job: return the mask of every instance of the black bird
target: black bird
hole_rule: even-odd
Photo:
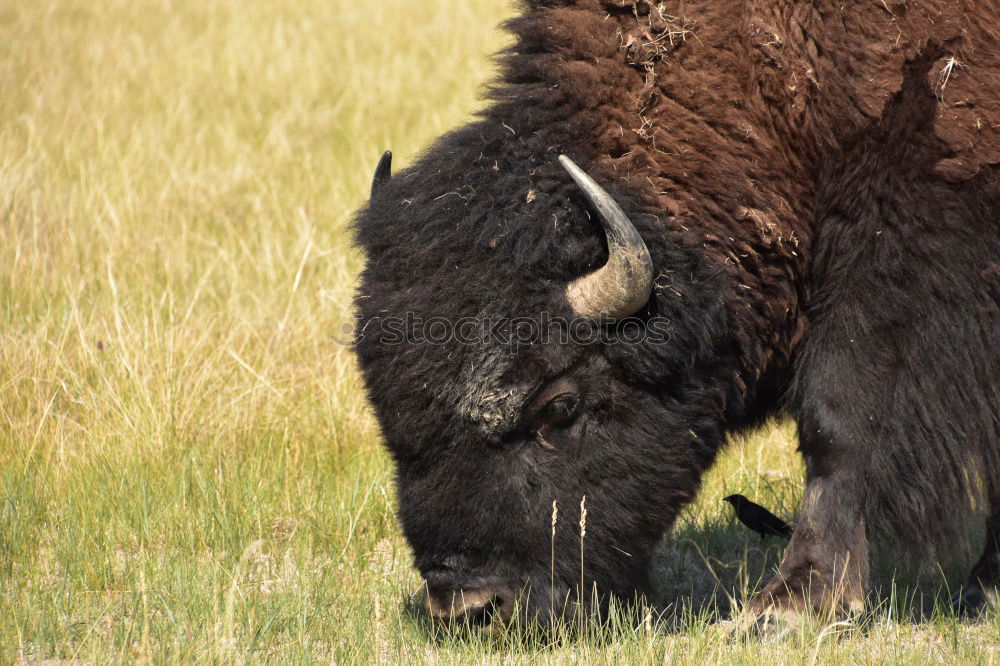
[[[722,499],[733,506],[738,520],[751,530],[760,534],[762,539],[769,536],[777,536],[787,539],[791,537],[792,527],[788,524],[763,507],[738,494],[733,494]]]

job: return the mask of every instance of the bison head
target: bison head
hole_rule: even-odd
[[[630,598],[646,587],[650,551],[697,488],[699,476],[716,452],[731,397],[719,377],[730,367],[719,281],[695,250],[680,243],[634,192],[620,191],[613,197],[568,158],[506,155],[499,159],[480,157],[461,167],[457,157],[476,136],[454,136],[412,168],[390,179],[387,158],[378,167],[370,205],[360,213],[355,227],[367,260],[356,301],[358,312],[355,347],[387,447],[395,462],[399,520],[427,586],[427,606],[434,617],[509,620],[516,606],[524,617],[546,622],[613,597]]]

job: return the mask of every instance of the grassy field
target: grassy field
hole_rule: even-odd
[[[512,10],[502,0],[353,2],[346,0],[0,0],[0,629],[0,663],[50,660],[109,661],[439,662],[676,663],[991,663],[1000,659],[1000,619],[967,625],[946,613],[917,614],[919,587],[908,584],[862,630],[810,629],[778,643],[739,642],[713,613],[757,584],[781,554],[778,542],[761,543],[735,526],[719,500],[726,492],[743,492],[791,515],[802,489],[791,426],[778,423],[731,448],[657,560],[662,600],[683,602],[671,622],[620,623],[548,646],[434,636],[410,600],[419,583],[394,518],[391,470],[349,352],[333,339],[350,320],[350,297],[360,262],[346,230],[352,211],[364,201],[374,160],[389,146],[403,165],[437,135],[467,119],[492,68],[487,56],[505,41],[494,25]],[[928,575],[938,594],[945,576]]]

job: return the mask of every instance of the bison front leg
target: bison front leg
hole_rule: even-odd
[[[828,619],[861,611],[869,575],[868,544],[863,507],[863,476],[857,466],[860,458],[828,436],[829,431],[814,423],[800,423],[800,446],[806,458],[808,479],[801,518],[795,528],[778,573],[748,604],[750,618],[799,622],[805,615]]]

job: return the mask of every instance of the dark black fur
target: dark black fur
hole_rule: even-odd
[[[941,177],[934,169],[956,153],[939,136],[938,101],[927,80],[938,53],[928,47],[900,65],[900,89],[870,118],[865,89],[837,67],[836,44],[824,50],[798,45],[832,74],[830,94],[787,103],[783,89],[765,90],[772,61],[737,57],[745,23],[726,6],[705,17],[700,42],[664,56],[674,69],[638,68],[617,37],[643,23],[645,4],[581,2],[534,2],[509,26],[517,36],[489,108],[475,122],[444,137],[411,167],[381,184],[357,220],[357,240],[369,259],[359,286],[357,350],[369,394],[397,469],[399,517],[421,573],[432,587],[528,587],[531,612],[553,607],[580,585],[580,502],[587,499],[583,589],[628,596],[644,588],[649,551],[693,494],[728,433],[777,411],[782,388],[789,387],[810,477],[805,506],[781,573],[756,605],[802,603],[789,595],[812,579],[832,588],[847,578],[847,605],[856,603],[866,578],[868,532],[947,539],[956,516],[983,502],[1000,507],[1000,353],[997,346],[1000,292],[1000,179],[985,160],[972,178]],[[569,281],[606,261],[603,234],[555,157],[565,152],[614,194],[646,241],[658,273],[650,303],[635,316],[643,326],[665,332],[667,341],[624,344],[612,328],[605,344],[390,344],[383,332],[388,317],[491,319],[572,315],[562,292]],[[683,160],[632,128],[657,118],[686,153]],[[570,395],[578,402],[571,417],[551,417],[544,404],[550,392]],[[553,581],[550,577],[552,501],[558,505]],[[774,3],[775,21],[819,21],[779,12],[787,3]]]
[[[641,321],[659,317],[676,344],[648,348],[632,345],[534,347],[501,354],[500,361],[478,346],[384,345],[365,328],[376,329],[380,316],[411,311],[422,317],[515,317],[544,312],[571,318],[561,291],[570,278],[603,261],[600,233],[567,177],[555,166],[543,162],[546,144],[512,143],[500,134],[490,146],[490,160],[478,159],[484,137],[501,132],[482,122],[443,140],[418,166],[396,177],[362,219],[358,236],[372,259],[364,271],[357,350],[386,441],[397,462],[400,518],[420,570],[429,582],[470,587],[493,582],[535,583],[530,594],[540,608],[548,608],[552,500],[558,503],[556,593],[559,600],[579,584],[579,504],[587,496],[588,520],[585,548],[586,587],[599,580],[607,590],[626,595],[645,585],[646,555],[696,489],[700,472],[710,464],[724,437],[724,423],[742,418],[742,402],[727,377],[737,364],[727,342],[720,274],[655,230],[655,222],[622,191],[618,196],[646,237],[653,259],[676,268]],[[509,360],[500,385],[569,378],[580,394],[588,432],[556,431],[547,436],[551,448],[542,448],[521,416],[486,434],[455,408],[479,389],[463,378],[463,371]],[[465,164],[450,191],[441,192],[442,171]],[[533,206],[523,203],[529,187],[539,192]],[[559,143],[568,148],[575,140],[563,138]]]

